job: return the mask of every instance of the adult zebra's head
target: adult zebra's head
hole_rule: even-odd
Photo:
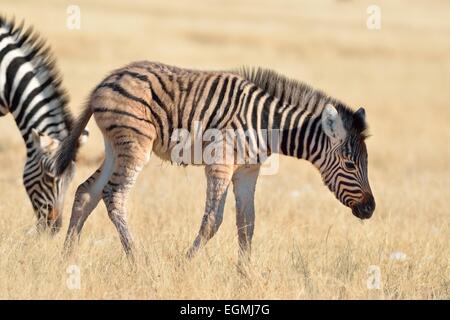
[[[60,143],[58,139],[49,136],[32,129],[32,140],[34,152],[27,160],[24,169],[23,178],[26,191],[32,203],[33,208],[38,220],[37,226],[39,231],[48,230],[53,233],[58,232],[61,226],[64,197],[68,186],[73,177],[75,166],[74,162],[67,168],[63,175],[57,176],[54,173],[52,157],[55,153]]]
[[[58,145],[70,133],[73,123],[73,119],[68,104],[68,97],[62,85],[62,79],[56,65],[56,61],[49,46],[43,38],[31,28],[25,29],[23,23],[16,27],[13,20],[9,20],[0,14],[0,116],[11,113],[24,140],[26,147],[27,157],[23,174],[24,185],[38,219],[38,230],[44,230],[49,229],[54,232],[59,230],[61,223],[61,217],[64,195],[73,173],[73,165],[69,165],[61,175],[56,176],[53,172],[53,163],[52,159]]]
[[[327,104],[322,112],[321,121],[322,128],[327,137],[327,146],[326,151],[319,167],[324,182],[340,202],[352,209],[352,213],[357,217],[361,219],[367,219],[371,217],[375,209],[375,201],[368,180],[368,156],[365,142],[366,134],[365,110],[361,108],[354,112],[343,106],[339,105],[335,108],[332,104]]]

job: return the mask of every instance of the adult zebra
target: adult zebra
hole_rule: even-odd
[[[354,112],[342,103],[304,84],[263,69],[245,69],[238,72],[209,72],[188,70],[151,62],[137,62],[113,72],[96,87],[89,98],[86,108],[69,136],[60,146],[56,160],[56,175],[61,174],[72,161],[76,153],[76,141],[93,113],[105,139],[105,160],[101,167],[77,189],[65,245],[66,250],[70,250],[88,216],[102,197],[106,205],[109,216],[119,233],[122,244],[127,254],[132,254],[132,239],[126,222],[125,199],[139,172],[147,161],[152,150],[161,158],[170,160],[177,145],[170,141],[175,129],[183,128],[194,134],[200,122],[204,131],[213,128],[222,131],[229,129],[245,131],[255,130],[259,138],[262,128],[271,131],[280,130],[280,147],[269,151],[308,160],[318,168],[325,183],[341,202],[352,209],[353,214],[362,219],[370,218],[376,206],[368,181],[367,170],[366,129],[365,112],[362,108]],[[233,182],[237,213],[237,225],[241,257],[248,257],[254,228],[254,192],[261,164],[243,164],[219,161],[206,165],[207,185],[206,207],[199,233],[188,253],[191,258],[215,233],[221,224],[225,199],[229,183]]]
[[[53,233],[60,229],[61,221],[61,214],[64,195],[73,172],[73,165],[67,165],[68,169],[62,175],[54,177],[50,162],[45,160],[44,155],[51,155],[57,148],[61,140],[67,136],[72,127],[73,119],[67,106],[68,99],[66,93],[61,87],[61,80],[56,68],[54,60],[44,41],[30,28],[24,31],[23,23],[17,27],[4,17],[0,16],[0,116],[11,113],[20,131],[26,146],[26,160],[23,175],[23,182],[38,220],[37,226],[39,231],[50,229]],[[85,131],[83,137],[87,136]]]

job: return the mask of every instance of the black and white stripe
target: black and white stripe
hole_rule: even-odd
[[[280,131],[280,146],[270,146],[277,149],[271,151],[309,161],[319,169],[326,185],[344,205],[353,208],[360,204],[364,204],[368,211],[372,212],[375,206],[367,175],[367,151],[364,141],[366,137],[366,126],[363,109],[354,112],[343,103],[301,82],[289,79],[270,70],[245,68],[235,73],[211,73],[204,75],[192,74],[188,83],[188,90],[181,90],[181,105],[176,109],[183,111],[175,117],[168,111],[164,118],[183,119],[182,127],[187,128],[193,133],[195,120],[201,122],[204,130],[232,128],[238,132],[249,132],[255,134],[246,136],[246,152],[262,147],[271,131]],[[326,133],[323,127],[323,112],[327,106],[332,106],[336,111],[345,132],[345,138],[335,143]],[[161,121],[160,133],[171,128],[165,121]],[[160,90],[152,90],[153,98],[159,94]],[[255,154],[246,154],[247,158],[251,158]],[[167,148],[168,143],[162,143]],[[150,88],[157,88],[154,84]],[[261,134],[264,129],[266,135]]]
[[[26,161],[23,176],[23,183],[30,198],[34,209],[40,219],[47,218],[56,207],[62,186],[62,179],[54,179],[48,172],[47,164],[42,159],[43,154],[50,151],[60,141],[67,136],[71,128],[73,120],[67,106],[68,99],[66,93],[61,87],[61,79],[56,69],[54,60],[45,42],[30,28],[24,31],[23,24],[17,27],[12,22],[0,16],[0,115],[12,114],[25,143],[26,149]],[[41,139],[45,143],[45,147],[38,144]]]
[[[367,127],[365,120],[365,112],[363,108],[354,112],[343,103],[326,95],[322,92],[314,89],[303,83],[289,79],[270,70],[258,69],[245,69],[240,72],[245,78],[259,87],[267,97],[261,98],[262,94],[256,91],[252,93],[254,97],[245,107],[247,111],[247,125],[259,131],[262,127],[270,130],[279,129],[281,133],[280,153],[308,160],[318,168],[326,185],[344,205],[352,208],[354,214],[362,219],[370,216],[375,208],[375,203],[368,180],[367,151],[365,143]],[[333,126],[341,126],[340,132],[327,133],[326,112],[331,110],[337,113]]]

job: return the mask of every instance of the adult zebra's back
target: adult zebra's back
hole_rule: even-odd
[[[207,188],[205,211],[199,232],[188,254],[191,258],[216,232],[222,221],[226,194],[231,181],[236,199],[236,220],[241,256],[248,256],[254,227],[254,192],[263,157],[258,157],[262,149],[267,149],[268,153],[278,153],[308,160],[318,168],[326,185],[343,204],[351,208],[354,215],[362,219],[370,218],[375,208],[375,201],[368,183],[365,111],[361,108],[355,112],[339,101],[300,82],[288,79],[272,71],[261,69],[226,72],[214,72],[183,69],[159,63],[143,61],[134,63],[112,72],[91,93],[85,110],[67,139],[58,148],[55,167],[57,176],[63,172],[76,154],[76,141],[93,113],[105,140],[105,159],[100,168],[77,189],[65,246],[68,250],[80,233],[86,219],[101,199],[106,203],[109,216],[119,233],[122,244],[128,255],[132,252],[132,239],[127,226],[125,203],[132,185],[153,151],[157,156],[177,163],[205,165]],[[187,149],[180,149],[188,154],[194,153],[194,160],[178,162],[178,147],[188,145]],[[213,150],[212,154],[200,152],[200,159],[196,159],[196,143],[190,143],[200,135],[202,150]],[[279,131],[278,145],[271,145],[264,137]],[[177,133],[184,130],[188,138],[179,142]],[[235,134],[230,144],[226,137]]]
[[[66,93],[61,87],[61,79],[56,69],[53,57],[45,43],[31,28],[23,31],[23,23],[18,27],[0,15],[0,116],[11,113],[20,131],[26,146],[26,161],[23,174],[23,182],[26,190],[38,219],[38,230],[49,229],[54,232],[59,229],[61,222],[61,214],[64,195],[71,178],[73,166],[69,165],[67,170],[61,176],[55,177],[52,173],[51,163],[42,156],[52,154],[58,146],[59,142],[69,134],[72,126],[73,120],[67,105],[68,99]]]

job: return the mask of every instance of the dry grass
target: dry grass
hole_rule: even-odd
[[[130,224],[139,248],[138,264],[133,270],[123,256],[117,235],[102,205],[91,216],[84,230],[77,256],[70,261],[62,261],[60,254],[65,231],[52,238],[26,235],[35,221],[20,179],[25,155],[20,137],[11,118],[2,120],[0,130],[0,165],[3,169],[0,179],[0,298],[279,298],[296,299],[323,298],[448,299],[450,295],[449,247],[450,151],[449,109],[450,55],[448,3],[441,1],[379,1],[382,11],[382,30],[370,31],[365,28],[367,1],[245,1],[158,2],[138,1],[132,5],[122,1],[108,1],[107,7],[99,1],[79,1],[82,12],[81,31],[68,31],[65,27],[66,5],[64,1],[26,1],[2,0],[2,12],[23,18],[48,38],[56,54],[72,99],[72,109],[77,111],[91,88],[111,69],[137,59],[157,60],[181,66],[222,69],[246,64],[270,67],[293,77],[307,81],[354,106],[365,105],[373,136],[368,141],[370,160],[370,178],[378,206],[373,218],[362,224],[323,187],[319,175],[310,165],[287,158],[282,160],[279,175],[261,177],[257,190],[257,218],[251,277],[242,279],[235,270],[237,245],[232,197],[228,200],[224,222],[218,234],[193,262],[187,263],[182,257],[198,230],[203,208],[205,183],[202,169],[172,167],[154,158],[141,175],[130,201]],[[66,203],[65,230],[75,188],[95,169],[101,155],[101,138],[91,122],[91,140],[82,151],[82,159]],[[81,290],[68,290],[66,269],[71,263],[81,267]],[[381,290],[367,290],[368,267],[378,265],[381,271]],[[399,251],[408,255],[405,261],[390,260],[390,254]]]

